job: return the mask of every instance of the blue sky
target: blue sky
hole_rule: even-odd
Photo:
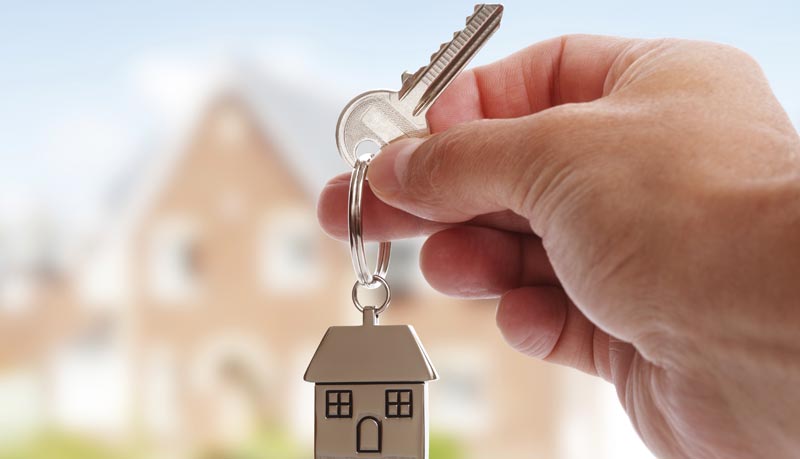
[[[222,2],[156,1],[0,3],[0,218],[43,204],[84,216],[92,213],[96,199],[107,188],[112,174],[145,148],[152,136],[191,109],[189,101],[221,60],[232,58],[256,62],[290,79],[298,79],[336,93],[336,98],[375,88],[398,88],[401,71],[417,69],[450,33],[461,28],[474,3],[461,1],[347,2],[237,1]],[[578,1],[547,2],[507,1],[502,27],[474,62],[487,63],[544,38],[575,32],[647,37],[669,36],[720,41],[743,48],[760,60],[775,90],[797,126],[800,121],[800,6],[790,1],[735,2],[681,0],[672,2]]]

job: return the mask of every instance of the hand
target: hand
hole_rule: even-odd
[[[621,402],[644,441],[658,456],[702,458],[795,457],[800,449],[800,140],[756,63],[741,51],[717,44],[670,40],[647,41],[587,36],[572,36],[540,43],[496,63],[463,73],[428,112],[432,137],[398,141],[384,148],[371,165],[368,179],[376,196],[365,192],[365,231],[368,239],[390,239],[430,234],[421,254],[421,267],[428,281],[441,292],[462,297],[500,297],[496,320],[507,341],[521,352],[595,374],[615,384]],[[347,176],[332,180],[321,195],[318,214],[324,229],[338,237],[346,237]]]

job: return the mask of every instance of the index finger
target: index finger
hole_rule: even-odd
[[[615,62],[636,40],[613,37],[585,35],[569,35],[538,43],[491,64],[465,71],[448,87],[430,109],[427,116],[432,133],[443,131],[456,124],[486,118],[515,118],[529,115],[554,106],[567,103],[588,102],[602,97],[608,84],[610,71]]]

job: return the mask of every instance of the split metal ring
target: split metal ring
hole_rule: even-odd
[[[388,289],[384,279],[388,270],[391,248],[391,242],[380,242],[375,273],[370,271],[367,263],[362,232],[362,206],[363,188],[371,156],[363,155],[357,159],[351,177],[348,198],[348,229],[352,263],[359,284],[369,289],[373,289],[383,285]]]
[[[373,278],[373,282],[379,286],[381,286],[385,289],[386,295],[383,303],[379,306],[375,307],[375,315],[377,316],[387,309],[391,301],[391,293],[389,285],[383,277],[376,275]],[[357,281],[354,285],[352,291],[352,300],[355,306],[359,311],[363,312],[365,308],[360,302],[358,298],[358,288],[362,286],[366,287],[367,286]]]

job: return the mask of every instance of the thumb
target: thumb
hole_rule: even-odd
[[[373,159],[368,173],[369,183],[374,193],[386,203],[423,218],[450,223],[466,221],[479,215],[505,210],[509,210],[530,219],[537,207],[543,207],[544,201],[559,200],[556,191],[551,185],[560,180],[570,168],[575,149],[567,139],[581,137],[564,131],[579,129],[580,109],[578,105],[558,107],[522,118],[476,121],[459,125],[425,139],[403,139],[389,144]],[[537,221],[544,216],[537,214]]]

